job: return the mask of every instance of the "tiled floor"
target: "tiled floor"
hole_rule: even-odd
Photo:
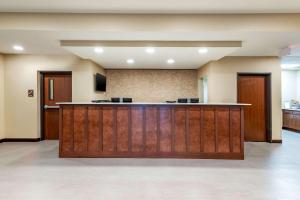
[[[246,155],[244,161],[221,160],[154,159],[58,159],[58,142],[46,141],[38,143],[0,143],[0,200],[20,199],[25,200],[29,199],[48,200],[88,200],[99,199],[103,200],[118,199],[155,200],[159,199],[174,200],[185,200],[189,199],[202,200],[218,199],[233,200],[295,200],[300,199],[300,134],[284,131],[283,136],[284,144],[252,143],[246,143],[245,149]]]

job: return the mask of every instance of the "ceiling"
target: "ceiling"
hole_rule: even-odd
[[[6,31],[0,30],[0,52],[4,53],[37,54],[48,54],[63,55],[74,54],[83,58],[89,58],[105,67],[114,68],[122,68],[126,67],[131,68],[138,66],[138,63],[147,68],[155,66],[161,68],[164,64],[166,57],[172,57],[177,60],[176,65],[172,66],[175,68],[193,68],[209,61],[214,60],[226,56],[276,56],[280,55],[280,50],[292,44],[300,43],[300,32],[232,32],[228,31],[216,32],[210,32],[206,31],[200,32],[144,32],[105,32],[97,31],[93,32],[79,31],[32,31],[12,30]],[[237,40],[242,41],[242,48],[216,48],[209,51],[210,53],[200,58],[196,53],[196,57],[189,57],[194,54],[190,54],[191,49],[177,48],[162,48],[155,53],[152,57],[158,58],[157,63],[149,60],[149,55],[145,54],[144,49],[130,48],[121,48],[115,47],[107,49],[102,56],[96,55],[91,47],[64,47],[60,46],[60,40],[118,40],[122,39],[127,40],[145,40],[150,39],[163,41],[167,40],[184,41],[188,39],[191,40],[217,41],[221,40],[225,41],[232,40]],[[133,66],[124,65],[124,59],[130,57],[134,57],[138,62]],[[15,44],[19,44],[24,46],[25,50],[22,52],[16,52],[11,46]]]
[[[69,54],[69,52],[60,46],[60,40],[108,40],[112,41],[115,40],[141,40],[145,41],[149,40],[167,41],[165,40],[180,41],[226,41],[231,40],[242,41],[242,47],[237,51],[232,52],[230,56],[279,56],[280,50],[285,48],[292,44],[300,43],[300,32],[240,32],[226,31],[212,32],[208,31],[196,32],[197,31],[189,32],[145,32],[131,31],[123,32],[113,31],[109,32],[93,31],[43,31],[37,30],[33,31],[13,30],[0,30],[0,52],[5,53],[17,53],[12,49],[12,45],[16,44],[20,44],[25,47],[25,51],[20,53],[29,54]]]
[[[88,3],[84,0],[28,0],[24,1],[16,0],[1,0],[0,12],[44,12],[77,13],[300,13],[300,0],[286,0],[282,1],[274,0],[225,0],[185,0],[181,1],[167,0],[95,0],[88,0]]]
[[[90,14],[48,14],[0,13],[0,53],[11,54],[46,54],[67,55],[74,54],[80,57],[93,60],[106,68],[134,68],[139,66],[145,68],[170,68],[164,64],[167,57],[171,57],[177,61],[171,68],[194,68],[212,60],[216,60],[225,56],[280,56],[283,49],[293,46],[293,53],[284,56],[283,62],[299,62],[300,52],[296,50],[297,44],[300,44],[300,14],[279,14],[241,15],[112,15]],[[191,41],[241,41],[243,46],[236,48],[227,46],[219,46],[209,49],[209,53],[200,57],[195,47],[180,48],[174,45],[171,49],[160,45],[156,53],[151,57],[145,53],[143,48],[152,44],[134,48],[128,44],[125,49],[120,46],[108,47],[103,55],[96,55],[93,51],[92,46],[61,46],[60,40],[109,41]],[[24,46],[25,50],[21,52],[17,52],[11,47],[16,44]],[[128,66],[124,61],[129,58],[136,59],[136,64]],[[153,57],[158,58],[154,62]],[[0,9],[3,8],[1,3]]]
[[[199,54],[198,51],[199,48],[193,47],[156,47],[153,54],[146,53],[146,47],[103,47],[104,52],[100,54],[95,53],[94,47],[64,47],[69,51],[83,58],[92,60],[108,69],[120,69],[124,68],[141,69],[196,69],[212,60],[217,60],[233,52],[239,48],[237,47],[213,47],[207,48],[208,52],[205,54]],[[136,62],[133,64],[127,64],[127,59],[132,59]],[[167,59],[172,59],[176,62],[173,64],[167,64]]]
[[[283,54],[286,54],[284,55],[283,55],[281,60],[282,66],[283,69],[288,70],[300,70],[300,44],[293,44],[295,45],[290,45],[290,46],[283,50]]]

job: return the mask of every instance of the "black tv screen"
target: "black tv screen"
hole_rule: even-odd
[[[106,77],[102,75],[97,73],[95,76],[96,88],[95,86],[96,91],[106,91]]]

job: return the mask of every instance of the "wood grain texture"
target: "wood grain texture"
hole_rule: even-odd
[[[129,117],[128,119],[129,113],[129,108],[127,107],[117,107],[117,151],[124,152],[128,151],[129,149]]]
[[[235,159],[243,159],[243,109],[239,106],[168,106],[130,105],[126,106],[112,105],[108,106],[98,105],[76,105],[72,106],[62,105],[60,114],[61,126],[60,157],[158,157],[181,158],[212,158]]]
[[[101,107],[93,106],[89,106],[88,109],[88,151],[101,151],[102,149],[102,122],[101,124],[102,118],[102,112]]]
[[[76,152],[80,152],[87,151],[87,107],[85,106],[74,106],[74,151]]]
[[[298,131],[300,131],[300,112],[298,111],[287,110],[283,110],[283,128],[286,128]]]
[[[46,74],[43,76],[42,105],[42,114],[43,116],[42,127],[44,138],[47,140],[55,140],[59,139],[59,108],[44,109],[44,105],[51,106],[56,106],[57,101],[58,102],[70,102],[72,99],[72,76],[67,74],[54,74],[50,73],[52,74]],[[49,98],[50,90],[49,80],[53,80],[54,85],[53,90],[54,94],[52,99]]]
[[[263,142],[267,140],[266,112],[267,107],[266,106],[266,76],[247,76],[239,76],[238,81],[238,103],[248,103],[252,105],[245,108],[245,141],[258,141]]]
[[[189,152],[191,152],[196,153],[201,151],[201,112],[200,108],[189,108],[189,135],[188,133],[189,139]]]
[[[203,124],[202,122],[203,128],[203,137],[202,144],[203,148],[202,151],[206,153],[212,153],[216,151],[216,145],[215,126],[215,112],[213,107],[209,107],[211,108],[204,108],[202,114],[202,118]]]
[[[143,150],[143,112],[143,108],[141,107],[132,107],[131,110],[131,129],[132,133],[131,134],[131,138],[132,152],[142,152]]]
[[[145,121],[146,129],[146,151],[149,152],[156,152],[157,150],[158,131],[157,126],[157,108],[155,107],[147,107],[145,110],[145,114],[146,120]]]
[[[238,108],[231,108],[230,113],[230,131],[232,147],[232,152],[236,153],[240,153],[241,149],[241,127],[241,110]]]
[[[216,118],[216,126],[217,148],[217,152],[225,153],[230,152],[230,125],[229,127],[230,119],[230,109],[228,108],[216,108],[215,114]]]
[[[58,139],[59,129],[59,109],[49,109],[44,111],[44,130],[45,138],[48,140],[56,140]]]
[[[175,120],[175,141],[175,152],[186,152],[187,150],[186,131],[186,109],[182,107],[183,108],[175,108],[174,114]]]
[[[61,128],[60,131],[62,131],[61,136],[60,138],[61,142],[62,151],[69,152],[73,152],[74,134],[74,113],[73,106],[64,106],[60,114],[62,115],[60,119],[64,121],[60,124]]]
[[[114,145],[115,140],[114,131],[114,112],[113,107],[103,107],[103,126],[103,151],[106,152],[113,152],[115,148],[115,143]]]
[[[160,148],[159,148],[161,152],[171,152],[172,148],[172,113],[171,108],[167,107],[163,107],[161,108],[160,109],[160,120],[159,118],[160,124]]]

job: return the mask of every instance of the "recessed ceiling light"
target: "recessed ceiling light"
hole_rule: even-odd
[[[167,62],[169,64],[174,64],[175,62],[175,60],[173,59],[168,59]]]
[[[208,52],[208,49],[206,48],[201,48],[197,51],[201,54],[204,54]]]
[[[136,62],[132,59],[127,59],[127,63],[130,64],[134,64]]]
[[[100,47],[95,47],[94,50],[96,53],[100,54],[104,52],[104,49]]]
[[[147,47],[145,51],[149,54],[153,54],[155,51],[155,49],[151,47],[148,48]]]
[[[24,47],[20,45],[14,45],[13,48],[14,50],[19,51],[23,51],[24,49]]]

